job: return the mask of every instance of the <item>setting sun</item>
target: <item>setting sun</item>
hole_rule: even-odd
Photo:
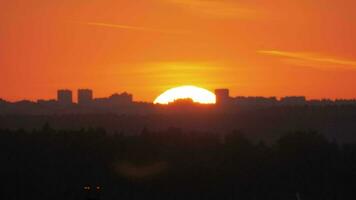
[[[173,102],[178,99],[192,99],[193,101],[194,102],[204,104],[214,104],[216,103],[216,99],[215,94],[205,89],[194,86],[180,86],[182,87],[178,87],[170,89],[163,93],[158,97],[155,99],[154,103],[157,104],[168,104]]]

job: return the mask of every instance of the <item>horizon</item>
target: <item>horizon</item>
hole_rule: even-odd
[[[150,103],[158,105],[162,105],[162,103],[154,103],[154,100],[150,101],[143,101],[137,100],[133,97],[136,95],[128,91],[119,91],[108,94],[110,95],[102,96],[96,96],[94,90],[90,88],[78,88],[73,90],[66,88],[62,88],[64,89],[57,89],[56,92],[61,91],[70,91],[72,94],[72,103],[77,105],[78,101],[78,90],[91,90],[93,93],[93,100],[96,100],[104,98],[108,98],[113,95],[117,94],[119,95],[123,94],[127,94],[132,95],[133,101],[133,103],[137,102],[138,103],[142,102],[143,103]],[[281,101],[283,98],[288,97],[305,97],[306,102],[307,101],[311,101],[315,100],[319,101],[328,100],[334,101],[341,100],[356,100],[356,98],[334,98],[336,99],[328,98],[319,98],[321,99],[313,98],[309,98],[306,96],[302,95],[298,95],[276,96],[262,96],[256,95],[252,96],[236,95],[229,95],[229,97],[234,98],[242,97],[245,98],[276,98],[277,101]],[[41,101],[58,101],[58,95],[59,94],[55,93],[54,94],[51,98],[45,99],[40,98],[30,99],[25,99],[25,98],[17,100],[12,100],[6,99],[0,96],[0,100],[2,100],[10,103],[14,103],[24,101],[36,102]],[[189,99],[194,100],[190,97],[185,97],[187,98],[177,98],[172,102],[168,104],[173,103],[176,101]],[[192,103],[205,104],[207,103],[205,103],[201,103],[192,101],[194,102]],[[169,90],[162,92],[161,94],[168,91]],[[154,99],[156,99],[161,95],[159,95]],[[220,89],[226,89],[224,88],[217,88]],[[208,103],[209,104],[216,104],[214,103]],[[228,89],[229,91],[229,88],[225,88]]]

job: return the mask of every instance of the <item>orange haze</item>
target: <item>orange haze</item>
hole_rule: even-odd
[[[134,94],[135,100],[151,101],[166,89],[181,85],[195,85],[209,89],[226,87],[231,89],[231,95],[275,96],[296,95],[305,95],[309,98],[355,98],[356,72],[356,14],[356,1],[352,0],[337,1],[333,0],[264,0],[131,0],[2,0],[0,6],[0,97],[11,100],[45,98],[54,98],[57,88],[66,88],[74,90],[83,87],[95,90],[95,96],[106,96],[114,92],[128,91]]]

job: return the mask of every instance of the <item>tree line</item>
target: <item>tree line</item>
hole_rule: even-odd
[[[223,136],[212,132],[186,132],[178,128],[170,128],[164,131],[156,132],[143,128],[140,135],[129,135],[120,133],[108,134],[104,129],[94,128],[75,130],[54,130],[47,123],[43,128],[30,131],[20,130],[0,130],[0,153],[1,193],[2,199],[191,199],[294,199],[354,199],[356,182],[356,144],[339,144],[329,140],[317,132],[291,132],[285,134],[272,144],[261,142],[251,142],[242,131],[234,131]]]

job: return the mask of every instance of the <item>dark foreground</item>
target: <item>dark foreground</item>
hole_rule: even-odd
[[[251,143],[238,131],[223,137],[210,133],[185,133],[178,129],[171,128],[164,132],[155,133],[144,129],[140,136],[109,135],[100,129],[92,129],[76,131],[53,130],[48,125],[37,131],[16,131],[0,130],[0,155],[1,199],[64,199],[68,200],[89,199],[167,199],[244,199],[267,199],[282,200],[295,199],[299,196],[301,200],[356,199],[356,144],[336,144],[313,132],[290,133],[283,136],[273,144],[266,146],[263,142]]]

